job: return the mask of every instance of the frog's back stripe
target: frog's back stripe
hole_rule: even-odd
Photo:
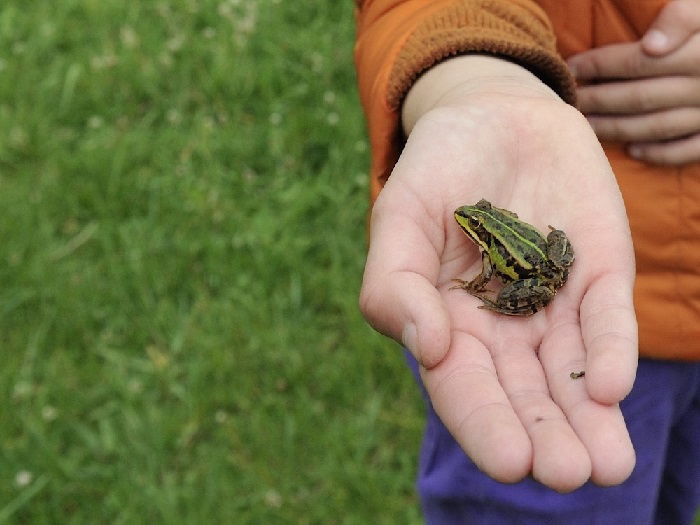
[[[501,215],[499,218],[489,214],[492,220],[499,224],[499,228],[494,229],[491,236],[497,239],[496,250],[491,250],[492,257],[499,257],[497,268],[504,268],[504,273],[514,279],[521,279],[530,276],[534,267],[531,260],[526,256],[526,252],[531,250],[539,260],[547,260],[546,241],[540,232],[533,227],[516,218]],[[515,260],[511,259],[514,253],[523,256]]]

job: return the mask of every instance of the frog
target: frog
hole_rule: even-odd
[[[481,300],[480,308],[507,315],[524,317],[532,315],[549,305],[560,288],[566,283],[575,258],[573,246],[564,232],[551,226],[547,236],[532,225],[520,219],[516,213],[494,206],[483,197],[474,205],[461,206],[455,210],[454,217],[460,228],[482,251],[482,272],[470,281],[454,279],[458,284],[449,289],[462,289]],[[495,274],[504,285],[497,293],[486,288]]]

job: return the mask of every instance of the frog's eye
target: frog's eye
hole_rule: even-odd
[[[470,216],[468,219],[469,225],[472,230],[478,230],[482,228],[482,222],[480,218],[475,216]]]

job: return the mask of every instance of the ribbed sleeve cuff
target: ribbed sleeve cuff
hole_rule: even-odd
[[[485,0],[462,0],[433,13],[422,21],[409,36],[396,57],[388,81],[386,96],[387,105],[395,110],[399,107],[404,97],[418,76],[437,63],[449,57],[469,53],[483,53],[495,55],[514,62],[529,70],[547,84],[567,103],[575,105],[576,98],[575,83],[564,60],[557,54],[555,40],[547,19],[519,6],[514,1],[506,8],[502,2]]]

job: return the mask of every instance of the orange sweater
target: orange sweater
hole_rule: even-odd
[[[442,59],[465,52],[487,52],[506,57],[532,71],[571,104],[575,98],[574,85],[563,58],[587,49],[613,43],[638,40],[668,0],[578,0],[574,2],[555,0],[357,0],[357,39],[355,53],[360,92],[368,123],[372,153],[371,176],[371,199],[376,198],[398,158],[404,142],[400,126],[400,109],[403,98],[418,75]],[[630,222],[637,260],[637,277],[635,285],[635,305],[639,323],[640,353],[645,357],[700,360],[700,164],[669,168],[647,165],[629,158],[620,144],[603,144],[621,188]]]

